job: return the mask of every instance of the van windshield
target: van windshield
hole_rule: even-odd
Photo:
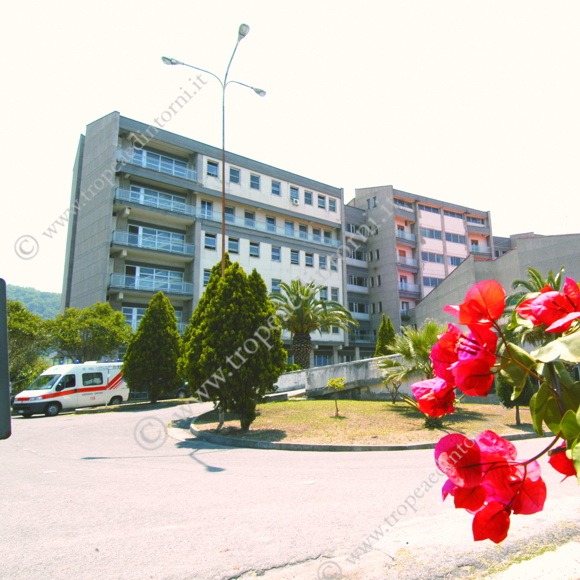
[[[36,379],[28,386],[26,390],[46,390],[51,388],[57,381],[62,375],[56,374],[54,375],[41,375]]]

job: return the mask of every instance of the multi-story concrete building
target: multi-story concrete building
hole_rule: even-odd
[[[226,181],[226,248],[231,258],[249,272],[256,267],[271,291],[276,291],[280,282],[298,279],[323,286],[322,295],[346,304],[343,261],[339,250],[342,244],[343,190],[228,152],[223,168],[220,149],[124,117],[114,112],[88,125],[86,135],[81,137],[75,163],[63,291],[63,307],[86,307],[98,301],[106,301],[123,313],[130,324],[136,328],[153,294],[160,289],[167,294],[174,306],[181,329],[187,323],[208,281],[210,269],[221,259],[222,176]],[[348,339],[338,328],[326,333],[313,335],[314,364],[328,364],[341,361]]]
[[[116,111],[88,125],[85,137],[81,136],[74,171],[63,293],[63,307],[86,307],[98,301],[107,301],[136,328],[154,292],[163,290],[173,303],[181,330],[186,325],[208,281],[210,270],[221,257],[222,177],[226,187],[226,251],[248,271],[256,268],[272,292],[283,282],[298,279],[323,286],[322,296],[346,305],[360,325],[348,335],[337,329],[313,334],[313,364],[322,365],[372,356],[382,313],[389,315],[396,327],[410,322],[409,312],[469,256],[487,260],[495,254],[489,213],[397,190],[390,186],[357,189],[353,200],[345,206],[341,189],[228,152],[223,168],[220,149],[123,117]]]
[[[346,208],[353,208],[345,214],[352,217],[354,208],[365,217],[366,247],[361,246],[361,250],[368,261],[368,288],[367,299],[370,317],[369,322],[374,340],[383,312],[390,316],[396,328],[410,321],[410,311],[470,255],[477,260],[489,260],[494,255],[490,213],[394,189],[391,185],[358,189]],[[346,231],[350,228],[347,218]]]

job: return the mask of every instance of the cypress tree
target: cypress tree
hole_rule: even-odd
[[[374,355],[376,357],[384,356],[392,353],[388,347],[393,343],[395,336],[395,330],[390,317],[386,317],[384,313],[382,315],[382,321],[378,331],[376,347]]]
[[[242,429],[247,430],[256,416],[255,411],[257,403],[285,369],[285,353],[280,336],[281,331],[274,313],[274,308],[267,298],[266,288],[262,279],[255,270],[249,278],[237,262],[227,266],[223,276],[212,276],[205,294],[192,316],[191,331],[186,349],[185,369],[190,383],[201,399],[209,399],[219,404],[221,409],[239,414]]]
[[[162,392],[177,388],[180,384],[178,373],[178,360],[181,350],[181,339],[179,335],[174,309],[169,300],[161,291],[153,296],[136,332],[130,339],[123,362],[122,372],[130,388],[147,391],[151,403],[155,403]]]

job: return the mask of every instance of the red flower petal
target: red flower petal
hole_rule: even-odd
[[[541,478],[535,481],[529,479],[525,479],[514,500],[512,505],[514,514],[519,514],[528,515],[542,511],[547,494],[545,482]]]
[[[473,513],[477,512],[484,504],[486,499],[486,490],[481,486],[477,486],[472,488],[457,488],[454,495],[454,504],[456,508],[463,508]]]
[[[472,525],[474,540],[479,541],[489,539],[497,544],[503,541],[507,536],[510,524],[509,510],[502,503],[492,501],[481,510],[475,514]]]
[[[459,434],[451,434],[442,438],[437,444],[435,448],[435,460],[440,470],[444,472],[455,485],[462,487],[474,487],[480,484],[483,478],[480,453],[478,446],[471,440],[464,436]]]
[[[550,456],[548,463],[557,471],[565,476],[565,479],[570,476],[576,476],[577,474],[573,461],[566,456],[566,443],[564,443],[550,452]]]
[[[430,354],[430,358],[432,362],[434,374],[443,379],[448,383],[454,383],[453,374],[449,367],[458,360],[458,351],[457,351],[462,334],[461,330],[452,324],[448,325],[449,330],[439,336],[439,340],[433,347]]]
[[[466,325],[475,324],[481,324],[487,326],[491,326],[493,322],[501,317],[505,308],[505,291],[499,282],[492,280],[485,280],[474,284],[467,293],[463,304],[459,306],[459,322]]]

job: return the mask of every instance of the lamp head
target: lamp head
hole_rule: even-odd
[[[242,39],[249,33],[250,29],[249,25],[245,24],[241,24],[239,27],[238,34],[238,42]]]
[[[170,57],[163,56],[162,59],[163,63],[167,65],[178,65],[183,64],[182,62]]]
[[[259,88],[252,87],[252,88],[255,93],[261,97],[262,97],[266,96],[267,92]]]

